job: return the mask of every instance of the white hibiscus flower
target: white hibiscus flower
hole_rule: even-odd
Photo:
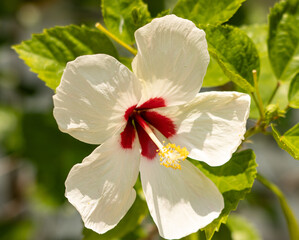
[[[246,94],[235,92],[213,92],[199,93],[209,61],[209,56],[204,31],[200,30],[190,21],[179,18],[174,15],[169,15],[155,20],[135,32],[138,53],[132,62],[133,73],[127,68],[112,57],[104,54],[82,56],[68,63],[54,98],[54,115],[61,131],[68,133],[83,142],[100,145],[80,164],[75,165],[71,170],[66,181],[66,196],[80,213],[86,227],[103,234],[117,225],[127,212],[135,200],[136,194],[133,188],[140,171],[142,186],[150,213],[162,237],[169,239],[181,238],[204,227],[218,217],[224,206],[223,198],[214,183],[186,159],[187,156],[205,162],[211,166],[219,166],[228,161],[243,139],[246,121],[249,113],[250,97]]]

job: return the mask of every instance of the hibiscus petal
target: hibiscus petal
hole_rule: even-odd
[[[67,64],[59,86],[56,90],[56,95],[54,95],[54,116],[58,124],[61,131],[65,132],[82,141],[93,144],[100,144],[120,130],[126,122],[124,115],[127,109],[132,106],[137,104],[140,98],[141,88],[139,81],[132,72],[112,57],[104,54],[99,54],[95,55],[88,55],[79,57],[75,60]]]
[[[135,36],[138,49],[138,53],[132,62],[133,71],[139,79],[144,80],[144,85],[142,97],[139,105],[141,105],[149,99],[153,99],[162,97],[166,102],[167,106],[186,103],[195,97],[199,90],[209,62],[209,56],[204,31],[200,30],[191,21],[180,18],[173,15],[169,15],[161,18],[155,19],[150,23],[139,29],[135,32]]]
[[[133,188],[138,176],[140,157],[140,148],[136,140],[132,149],[124,149],[120,147],[119,136],[114,136],[95,150],[79,164],[75,165],[71,170],[66,181],[66,196],[71,204],[79,211],[86,227],[91,229],[101,234],[113,228],[123,217],[129,209],[135,200],[136,194]]]
[[[177,134],[169,139],[171,141],[187,148],[189,152],[189,157],[198,160],[203,161],[212,166],[218,166],[223,164],[229,160],[244,138],[244,134],[246,130],[246,121],[249,115],[250,105],[250,96],[239,92],[207,92],[203,93],[199,93],[193,101],[188,104],[181,106],[156,110],[162,114],[167,116],[172,119],[177,127]]]
[[[149,161],[145,158],[141,158],[140,171],[142,184],[146,200],[152,217],[159,230],[159,234],[164,238],[169,239],[178,239],[197,231],[197,230],[206,226],[218,217],[224,206],[224,201],[222,196],[213,182],[202,173],[196,167],[186,160],[181,164],[181,170],[175,170],[171,168],[167,168],[160,165],[157,158],[153,161]]]

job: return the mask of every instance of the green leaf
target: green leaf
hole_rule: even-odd
[[[253,42],[251,40],[244,32],[239,29],[235,27],[229,26],[208,26],[204,27],[206,33],[208,44],[209,51],[211,55],[218,63],[222,69],[224,73],[229,79],[248,92],[254,91],[254,84],[252,72],[255,68],[259,74],[259,67],[260,63],[258,53]]]
[[[286,151],[294,158],[298,160],[299,160],[299,123],[297,124],[286,132],[285,132],[283,136],[282,137],[276,128],[275,128],[273,124],[271,124],[271,127],[273,132],[273,136],[275,139],[280,148],[281,148]]]
[[[291,82],[288,94],[289,106],[293,108],[299,108],[299,73],[297,73],[297,74],[293,79]]]
[[[255,45],[258,51],[260,59],[260,75],[258,84],[259,90],[264,106],[266,106],[269,99],[270,99],[271,95],[274,90],[277,83],[276,77],[273,72],[269,61],[267,49],[267,44],[266,40],[268,31],[268,25],[250,25],[248,26],[243,26],[241,29],[246,32],[247,35],[251,38]],[[250,109],[250,118],[257,119],[259,118],[259,113],[258,109],[253,100],[252,99]]]
[[[233,240],[261,240],[261,238],[256,229],[244,218],[238,215],[234,214],[235,215],[230,215],[230,216],[227,221],[226,226],[230,229],[232,237]]]
[[[207,2],[206,0],[179,0],[174,9],[173,13],[180,17],[188,19],[192,21],[197,24],[220,24],[230,19],[239,8],[245,0],[215,0]]]
[[[269,17],[268,49],[270,61],[274,72],[277,78],[277,79],[285,81],[285,80],[289,80],[298,72],[299,68],[299,5],[299,1],[295,0],[290,0],[286,1],[282,1],[278,3],[271,9]]]
[[[82,240],[113,240],[120,239],[127,234],[135,229],[141,222],[144,218],[147,213],[147,206],[144,200],[143,200],[137,195],[134,203],[128,212],[125,216],[118,224],[116,227],[105,233],[100,235],[93,231],[89,229],[85,228],[83,230],[83,236],[84,236]]]
[[[266,40],[267,37],[268,27],[267,25],[251,25],[243,27],[242,28],[252,40],[257,48],[260,58],[260,75],[258,84],[259,90],[264,106],[267,106],[271,96],[277,84],[277,80],[275,75],[272,70],[268,55]],[[289,80],[284,82],[280,82],[280,86],[272,102],[274,104],[278,105],[280,109],[286,108],[288,104],[288,98]],[[254,101],[251,102],[250,118],[259,119],[259,113]]]
[[[214,87],[223,85],[230,81],[230,79],[225,75],[224,75],[222,70],[217,62],[212,58],[210,58],[210,62],[203,82],[203,87]]]
[[[133,58],[120,57],[119,60],[119,61],[132,71],[132,65],[131,64],[133,60]]]
[[[108,54],[117,58],[118,56],[116,49],[110,40],[102,33],[98,30],[84,26],[79,27],[74,25],[63,27],[57,27],[45,30],[40,34],[34,34],[31,40],[23,41],[21,44],[13,46],[14,49],[30,68],[33,72],[37,73],[39,78],[45,82],[48,87],[55,89],[59,85],[62,74],[67,62],[73,60],[77,57],[83,55],[99,53],[103,53]]]
[[[102,0],[102,12],[104,19],[105,24],[108,30],[120,39],[128,44],[134,44],[135,41],[134,36],[134,32],[139,28],[149,22],[151,17],[146,4],[141,1],[143,0],[119,0],[115,1],[107,0]]]
[[[218,231],[221,223],[225,223],[231,211],[235,210],[240,200],[244,199],[245,195],[251,190],[253,183],[257,173],[256,169],[257,165],[255,161],[255,153],[251,150],[247,150],[233,154],[232,159],[224,165],[217,167],[211,167],[204,163],[195,163],[203,173],[211,179],[216,185],[222,194],[224,198],[225,206],[222,212],[219,217],[206,227],[202,229],[205,233],[207,240],[211,239],[215,231]]]
[[[57,124],[53,116],[53,112],[51,111],[42,114],[38,113],[27,113],[22,116],[22,122],[20,122],[22,138],[22,149],[13,153],[18,156],[21,156],[31,163],[38,170],[35,176],[38,188],[36,192],[36,196],[30,195],[30,197],[36,197],[43,200],[43,204],[46,200],[50,207],[57,207],[66,201],[64,194],[65,192],[65,188],[64,183],[72,166],[79,162],[80,162],[94,150],[95,146],[81,142],[68,135],[63,133],[57,128]]]

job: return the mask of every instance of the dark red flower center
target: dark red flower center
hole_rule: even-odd
[[[138,107],[136,105],[132,106],[125,111],[124,117],[127,121],[126,127],[121,134],[121,146],[126,149],[131,149],[136,137],[136,133],[137,131],[139,141],[141,146],[141,154],[149,159],[153,159],[157,153],[157,147],[145,131],[143,127],[141,122],[136,120],[137,115],[141,117],[148,125],[153,127],[157,130],[167,138],[171,137],[176,133],[176,129],[173,121],[169,118],[160,114],[154,110],[155,108],[164,107],[166,106],[164,98],[152,98],[147,101]]]

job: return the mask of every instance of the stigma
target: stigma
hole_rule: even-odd
[[[177,146],[173,143],[169,143],[165,145],[165,141],[163,141],[163,145],[154,133],[148,123],[137,113],[138,114],[135,114],[134,118],[145,131],[158,148],[157,152],[160,157],[160,165],[162,165],[168,168],[170,167],[174,169],[181,169],[181,167],[180,163],[186,159],[189,154],[189,153],[186,148],[186,147],[181,148],[180,146]]]

